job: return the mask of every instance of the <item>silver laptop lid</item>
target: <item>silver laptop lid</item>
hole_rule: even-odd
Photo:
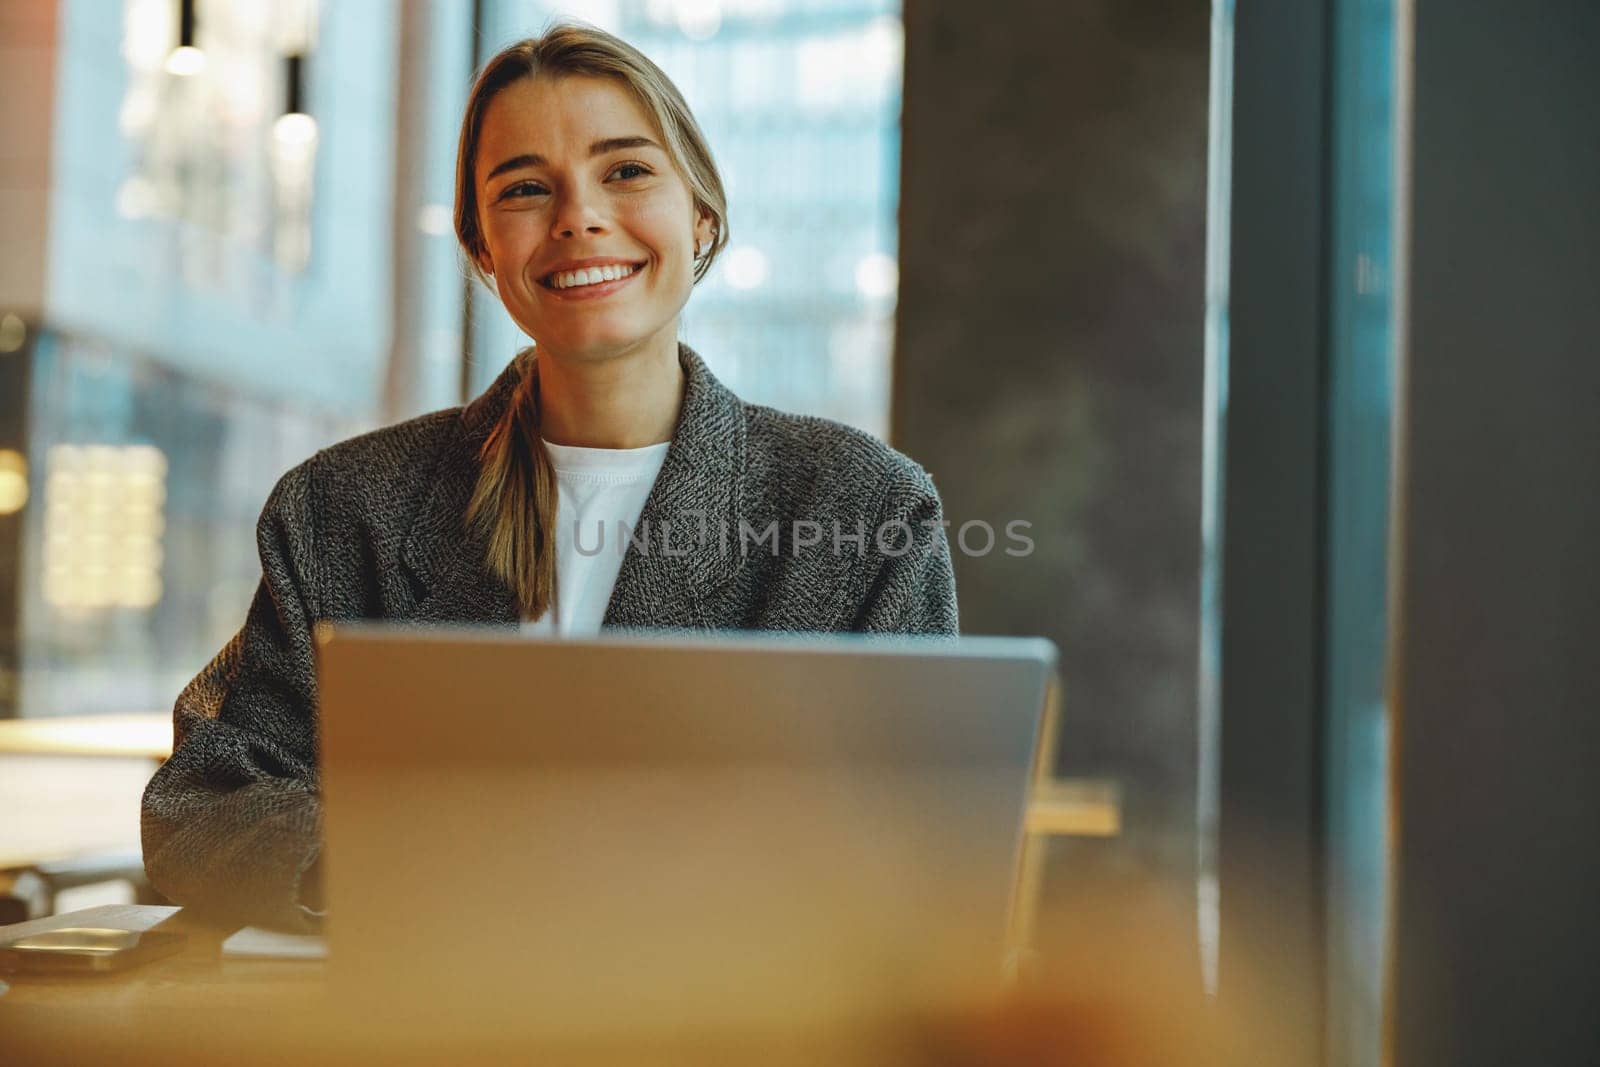
[[[743,635],[539,639],[502,631],[405,630],[367,625],[323,628],[318,637],[332,988],[351,1005],[445,1041],[450,1033],[576,1035],[721,1026],[799,1025],[930,1006],[990,989],[1000,977],[1029,777],[1055,648],[1043,639],[940,639]]]

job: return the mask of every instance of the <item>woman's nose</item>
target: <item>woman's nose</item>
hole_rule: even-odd
[[[605,223],[598,211],[593,197],[580,193],[567,193],[559,199],[551,233],[556,237],[570,238],[582,233],[597,234],[605,232]]]

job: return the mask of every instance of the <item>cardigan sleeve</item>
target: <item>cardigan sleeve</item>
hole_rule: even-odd
[[[863,602],[850,628],[856,632],[955,635],[960,632],[954,573],[940,498],[929,475],[919,466],[908,463],[908,468],[890,472],[873,535],[874,551],[865,558]]]
[[[242,629],[179,695],[174,710],[174,753],[147,785],[142,802],[142,840],[146,869],[152,885],[176,903],[231,921],[299,930],[313,929],[315,915],[300,904],[302,878],[318,857],[321,821],[316,768],[316,698],[311,626],[316,616],[313,543],[313,459],[284,475],[271,494],[256,529],[263,574]]]

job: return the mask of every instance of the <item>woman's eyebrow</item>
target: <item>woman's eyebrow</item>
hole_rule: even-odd
[[[640,136],[628,136],[603,139],[592,143],[589,150],[590,157],[624,149],[646,147],[664,151],[658,144],[649,138]],[[504,173],[519,169],[546,166],[548,161],[542,156],[535,153],[524,153],[506,159],[494,167],[483,180],[487,182]]]
[[[515,170],[545,166],[547,161],[538,154],[525,153],[506,159],[493,168],[482,180],[486,183],[504,173]]]
[[[640,136],[628,136],[600,140],[591,144],[589,153],[591,157],[625,149],[645,147],[653,148],[664,151],[661,147],[649,138]]]

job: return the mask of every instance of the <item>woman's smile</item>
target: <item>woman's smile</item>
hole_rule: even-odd
[[[564,300],[587,300],[601,298],[616,292],[643,273],[649,261],[629,261],[612,258],[596,258],[562,264],[539,279],[539,285],[549,293]]]

